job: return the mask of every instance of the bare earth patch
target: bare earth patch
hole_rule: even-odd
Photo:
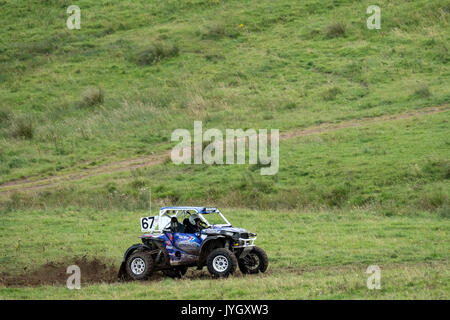
[[[117,281],[117,267],[95,258],[90,259],[85,257],[80,258],[75,258],[57,262],[49,262],[39,267],[35,270],[18,275],[14,275],[0,274],[0,285],[8,287],[38,286],[45,285],[65,285],[67,280],[70,275],[66,273],[67,267],[71,265],[77,265],[81,271],[81,282],[85,284],[88,283],[111,283]]]

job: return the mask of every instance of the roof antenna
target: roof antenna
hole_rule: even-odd
[[[151,208],[151,185],[149,188],[149,206],[150,216],[152,211]]]

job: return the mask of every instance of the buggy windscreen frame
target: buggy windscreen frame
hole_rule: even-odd
[[[168,228],[170,224],[170,219],[175,216],[180,222],[180,218],[185,219],[188,215],[197,214],[204,223],[209,227],[215,226],[220,227],[231,227],[232,225],[220,211],[220,210],[216,208],[198,207],[164,207],[160,209],[159,216],[159,221],[157,229],[154,231],[161,232]],[[211,214],[218,214],[225,223],[221,224],[212,224],[204,217]]]

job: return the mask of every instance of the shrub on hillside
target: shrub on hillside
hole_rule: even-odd
[[[326,101],[330,101],[335,100],[336,96],[341,93],[341,92],[340,88],[336,87],[333,87],[328,89],[322,93],[322,98]]]
[[[149,181],[146,180],[141,178],[135,178],[130,184],[130,185],[133,190],[138,190],[144,188],[148,185],[149,185]]]
[[[207,35],[211,37],[220,37],[225,36],[227,35],[225,23],[216,23],[208,26],[207,27]]]
[[[431,92],[429,88],[426,84],[420,84],[415,90],[414,94],[419,97],[424,98],[429,97],[431,96]]]
[[[441,207],[438,209],[438,213],[440,217],[448,219],[449,217],[450,219],[450,204],[446,203],[448,204],[445,204]]]
[[[426,210],[434,211],[438,209],[447,208],[449,204],[449,200],[447,195],[444,190],[440,189],[436,189],[422,194],[419,198],[416,203],[419,208]]]
[[[8,109],[4,107],[0,107],[0,126],[5,124],[9,122],[11,120],[12,116],[12,112]]]
[[[231,28],[228,28],[225,22],[219,21],[218,22],[214,22],[204,27],[204,31],[202,33],[202,39],[219,39],[224,37],[228,37],[232,38],[237,37],[239,33]]]
[[[335,22],[325,27],[325,35],[329,38],[333,38],[338,37],[345,36],[346,32],[346,27],[344,23],[340,22]]]
[[[431,180],[437,181],[438,180],[445,180],[450,179],[450,160],[445,160],[441,159],[443,160],[431,160],[425,163],[423,166],[422,170],[423,174]]]
[[[50,54],[56,47],[55,43],[50,40],[44,40],[40,41],[32,42],[28,44],[27,45],[27,49],[29,53],[34,55],[43,54]]]
[[[34,130],[33,125],[31,120],[26,118],[16,118],[14,122],[12,128],[12,136],[16,138],[19,138],[31,140],[33,138],[34,134]]]
[[[153,44],[139,52],[136,59],[137,64],[142,65],[151,65],[156,63],[167,58],[177,56],[179,53],[179,49],[176,45],[159,43],[159,42]]]
[[[321,195],[321,202],[325,204],[329,207],[340,207],[344,206],[345,202],[349,199],[349,195],[351,194],[351,185],[347,183],[344,183],[346,184],[336,186],[332,186],[331,188],[327,190],[323,190],[322,194]]]
[[[103,89],[99,87],[100,88],[89,88],[82,93],[81,98],[80,105],[84,107],[89,107],[101,104],[104,102],[104,93]]]

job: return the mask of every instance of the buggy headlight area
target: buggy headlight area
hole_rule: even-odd
[[[245,238],[240,238],[234,243],[233,247],[236,248],[250,247],[254,246],[254,242],[256,239],[256,237],[252,238],[248,238],[244,239]]]

